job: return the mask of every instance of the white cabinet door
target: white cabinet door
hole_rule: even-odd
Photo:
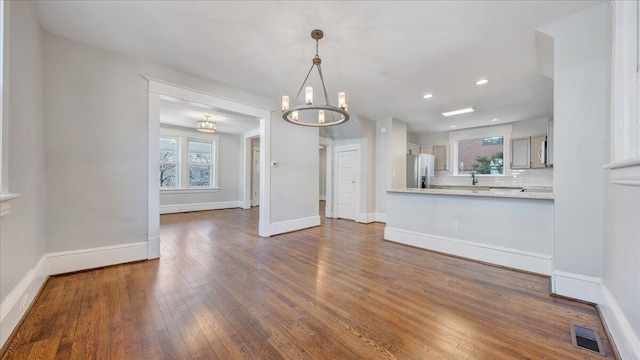
[[[519,169],[530,168],[530,137],[522,137],[518,138],[511,138],[511,169]]]
[[[547,149],[544,148],[544,142],[547,137],[544,133],[543,135],[531,136],[531,168],[546,168],[544,160],[545,153]]]
[[[420,152],[420,146],[416,144],[411,143],[407,143],[407,155],[418,155]]]
[[[447,170],[447,161],[448,163],[447,154],[447,147],[446,145],[443,145],[439,146],[433,146],[433,154],[435,158],[435,161],[434,170],[438,171],[442,171]]]

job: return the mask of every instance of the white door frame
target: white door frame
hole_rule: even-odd
[[[325,166],[326,170],[325,179],[325,218],[333,218],[333,140],[329,138],[321,137],[319,139],[319,144],[325,146]]]
[[[359,143],[355,143],[353,144],[339,145],[333,147],[333,157],[332,161],[334,190],[332,194],[336,194],[336,196],[332,196],[332,206],[335,211],[333,213],[331,217],[337,218],[338,184],[338,153],[346,151],[356,151],[356,157],[355,164],[358,181],[356,181],[355,192],[354,221],[360,217],[361,187],[362,177],[361,170],[362,166],[361,161],[361,148]],[[327,157],[327,161],[329,161],[329,157]]]
[[[148,82],[148,202],[148,242],[147,246],[148,252],[148,259],[160,258],[160,247],[159,224],[160,215],[159,200],[159,167],[157,166],[159,158],[160,100],[161,94],[212,106],[224,110],[256,117],[260,119],[261,157],[265,157],[270,139],[270,125],[271,111],[226,99],[200,91],[150,77],[144,77]],[[269,188],[270,168],[265,166],[266,162],[264,160],[261,164],[261,173],[265,175],[261,177],[260,202],[268,206],[260,206],[259,217],[259,236],[270,236],[270,195]],[[246,159],[248,150],[246,146],[242,158]],[[251,181],[245,178],[245,182]]]
[[[255,170],[255,166],[254,161],[256,158],[256,151],[258,155],[258,160],[260,157],[260,150],[259,146],[252,146],[252,148],[251,155],[252,153],[251,162],[251,189],[255,191],[255,176],[253,175],[260,175],[260,171],[256,172]],[[252,191],[250,196],[251,202],[251,206],[255,206],[259,205],[259,197],[256,199],[253,195],[253,191]],[[259,183],[257,184],[258,192],[260,191],[259,187]]]

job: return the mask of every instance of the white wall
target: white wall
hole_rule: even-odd
[[[208,139],[217,138],[218,144],[218,164],[217,168],[218,174],[218,190],[214,192],[182,193],[177,193],[173,192],[167,193],[161,190],[160,201],[161,208],[170,205],[209,204],[215,208],[215,203],[226,202],[224,203],[240,201],[240,170],[241,160],[240,156],[241,138],[239,135],[216,132],[214,136],[189,129],[161,126],[160,131],[161,135],[174,135]]]
[[[554,38],[555,49],[554,68],[554,113],[555,147],[554,158],[555,230],[554,267],[556,271],[595,277],[602,276],[602,246],[604,210],[604,177],[602,167],[607,161],[608,120],[610,112],[611,60],[611,8],[609,4],[593,8],[539,29]]]
[[[11,306],[9,295],[22,282],[27,287],[17,300],[21,302],[23,294],[28,294],[29,302],[33,299],[42,280],[34,281],[32,288],[22,281],[36,266],[45,252],[45,191],[43,69],[42,32],[31,3],[26,1],[5,1],[5,20],[8,20],[5,36],[5,60],[9,72],[5,73],[4,84],[7,97],[5,117],[8,133],[4,134],[4,141],[9,141],[6,147],[8,164],[8,183],[10,192],[22,194],[20,198],[11,201],[10,213],[0,218],[0,298],[3,318],[0,330],[0,348],[8,337],[20,314],[13,318],[4,312]]]
[[[391,173],[391,188],[406,188],[406,154],[407,132],[407,123],[397,119],[392,119],[391,152],[391,160],[392,164]]]
[[[386,212],[386,191],[391,189],[391,133],[392,119],[381,119],[376,121],[376,174],[375,187],[376,185],[375,199],[376,213],[381,214],[376,216],[383,216]],[[376,220],[385,220],[383,219],[379,218]]]
[[[157,65],[144,62],[92,47],[51,34],[45,34],[45,102],[47,110],[46,162],[47,190],[50,195],[47,202],[47,252],[80,249],[147,241],[147,82],[142,76],[148,76],[264,108],[277,108],[277,101],[271,102],[240,91],[221,86]]]
[[[318,150],[319,138],[318,129],[290,124],[282,119],[280,111],[272,112],[271,127],[271,162],[276,161],[279,166],[271,168],[271,211],[272,233],[281,233],[279,229],[294,230],[299,225],[306,227],[320,225],[318,204],[319,200],[319,154]],[[290,229],[289,225],[295,228]]]

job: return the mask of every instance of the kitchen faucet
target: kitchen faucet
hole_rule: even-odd
[[[472,185],[476,185],[478,182],[478,180],[475,176],[475,172],[473,170],[471,173],[472,181]]]

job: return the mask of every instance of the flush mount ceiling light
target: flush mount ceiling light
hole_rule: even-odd
[[[212,133],[216,132],[217,128],[217,124],[216,123],[209,120],[211,116],[206,115],[204,116],[205,120],[200,120],[198,121],[197,130],[203,132],[208,133]]]
[[[481,79],[477,81],[474,83],[477,85],[483,85],[488,83],[488,80],[486,79]]]
[[[499,119],[497,118],[495,118],[490,121],[495,122],[499,121]]]
[[[316,29],[311,32],[311,36],[316,42],[316,54],[312,61],[312,65],[299,90],[292,104],[289,103],[289,96],[282,96],[282,108],[284,120],[294,124],[306,126],[319,127],[324,127],[341,124],[349,120],[350,116],[347,112],[346,96],[344,92],[338,92],[338,107],[331,105],[326,88],[321,68],[321,60],[318,54],[318,46],[319,40],[323,38],[323,30]],[[305,87],[307,81],[314,67],[317,69],[322,86],[325,104],[314,104],[313,97],[313,88],[309,86]],[[296,105],[303,89],[305,90],[305,95],[304,104]]]
[[[428,99],[433,97],[433,94],[429,93],[427,95],[426,93],[423,97],[423,98]]]
[[[440,113],[445,117],[462,114],[473,112],[474,112],[474,110],[472,107],[468,107],[470,108],[467,108]]]

